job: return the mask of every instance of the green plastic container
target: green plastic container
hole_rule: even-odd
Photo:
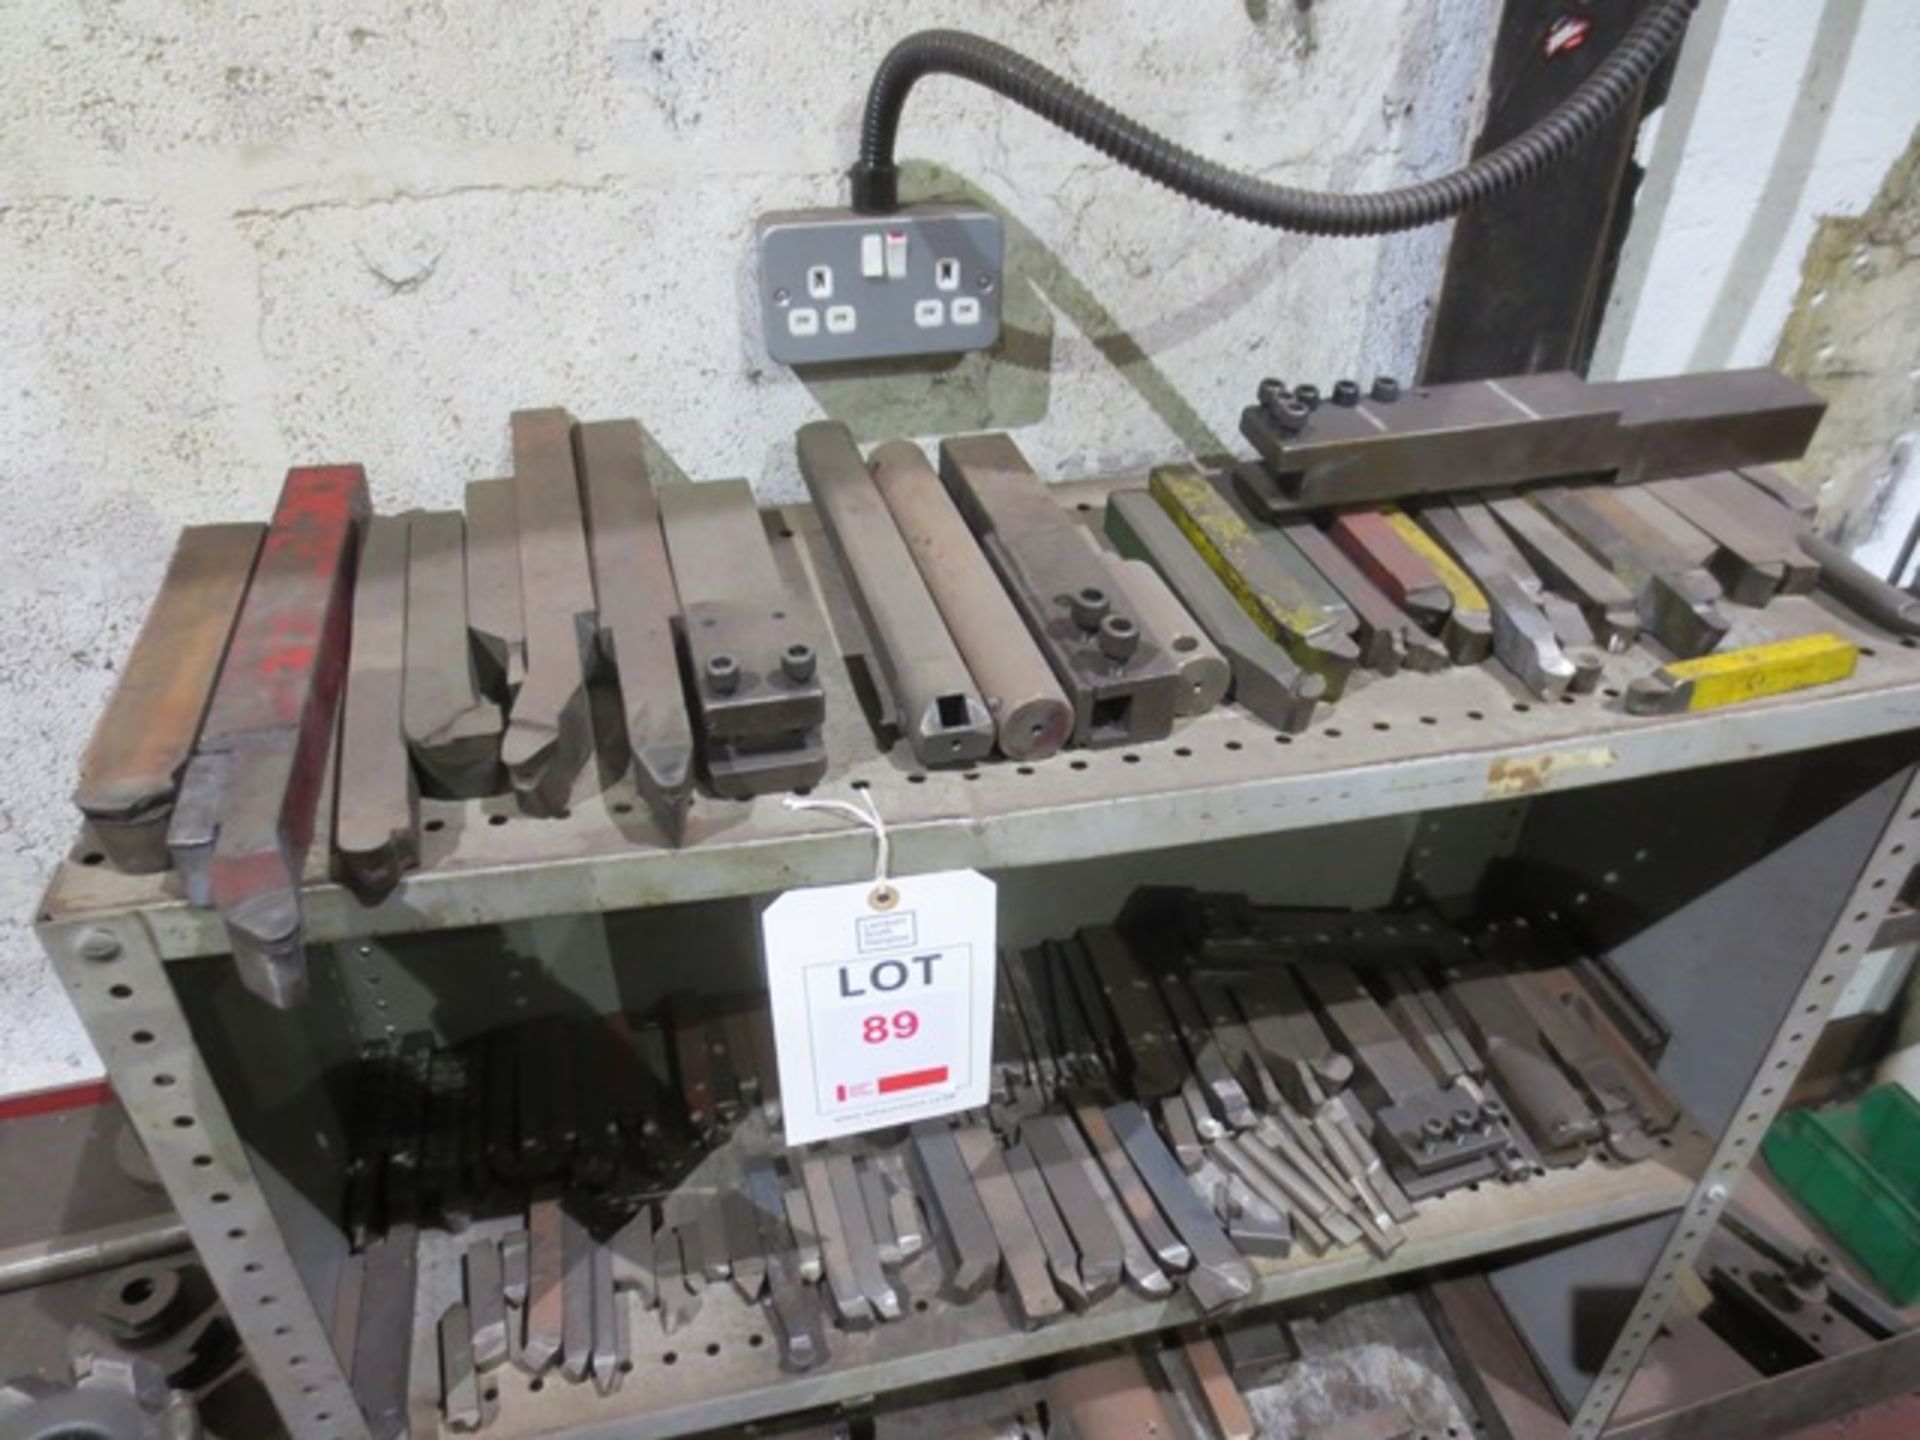
[[[1857,1103],[1820,1110],[1787,1112],[1776,1119],[1763,1143],[1763,1154],[1776,1179],[1809,1211],[1814,1214],[1897,1305],[1920,1302],[1920,1104],[1900,1085],[1886,1085],[1867,1092]]]

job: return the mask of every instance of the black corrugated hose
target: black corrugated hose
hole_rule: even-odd
[[[1567,99],[1527,131],[1450,174],[1398,188],[1366,194],[1333,194],[1282,186],[1228,169],[1175,144],[1010,48],[965,32],[929,29],[896,43],[875,72],[864,108],[858,161],[851,173],[853,205],[862,212],[880,214],[898,208],[898,174],[894,154],[901,112],[914,83],[930,74],[949,74],[983,86],[1065,130],[1114,160],[1196,202],[1265,226],[1322,235],[1376,235],[1411,229],[1444,220],[1523,183],[1571,154],[1616,114],[1682,37],[1697,0],[1662,0],[1647,7],[1608,57]]]

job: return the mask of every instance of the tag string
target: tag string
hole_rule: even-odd
[[[890,838],[885,824],[868,790],[857,792],[862,805],[831,799],[802,798],[790,795],[783,798],[786,808],[795,811],[813,810],[833,813],[872,829],[876,840],[876,861],[873,879],[876,885],[886,888],[890,869]]]

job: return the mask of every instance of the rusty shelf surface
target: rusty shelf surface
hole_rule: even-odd
[[[1728,605],[1735,622],[1728,647],[1830,629],[1862,644],[1859,670],[1844,682],[1704,714],[1657,718],[1626,715],[1620,698],[1630,680],[1660,663],[1645,647],[1609,659],[1599,692],[1545,704],[1492,662],[1433,674],[1358,675],[1338,704],[1323,707],[1305,734],[1282,736],[1231,704],[1178,724],[1170,740],[1133,748],[1066,751],[1036,764],[996,759],[963,769],[922,771],[903,745],[879,752],[837,657],[824,656],[830,768],[817,793],[842,796],[866,787],[889,825],[898,874],[964,866],[999,869],[1134,852],[1524,796],[1796,751],[1920,727],[1920,649],[1866,627],[1822,594],[1776,598],[1764,611]],[[769,892],[800,884],[847,882],[871,871],[871,837],[830,815],[789,811],[777,795],[742,802],[697,797],[680,848],[667,846],[627,778],[606,789],[586,785],[563,819],[525,817],[509,795],[468,802],[422,801],[421,864],[382,905],[369,909],[325,878],[325,847],[315,844],[304,905],[312,942]],[[225,950],[219,916],[185,906],[173,875],[127,876],[111,870],[84,831],[50,890],[44,921],[141,912],[168,960]],[[811,578],[822,535],[809,507],[791,507],[769,518],[777,555],[789,575]],[[1097,523],[1102,486],[1058,487],[1086,522]]]

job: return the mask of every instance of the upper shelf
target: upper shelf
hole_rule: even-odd
[[[1178,725],[1170,740],[1136,747],[1066,752],[1033,764],[994,760],[965,770],[920,771],[903,745],[878,754],[842,666],[823,654],[831,767],[818,793],[839,797],[866,786],[887,823],[898,874],[954,867],[1011,868],[1126,853],[1504,799],[1812,748],[1920,727],[1920,649],[1861,625],[1822,594],[1778,598],[1762,611],[1728,605],[1735,622],[1727,648],[1830,628],[1862,644],[1860,668],[1845,682],[1696,716],[1649,718],[1626,715],[1619,699],[1629,681],[1658,664],[1645,648],[1610,659],[1599,692],[1550,704],[1534,700],[1494,662],[1435,674],[1356,675],[1345,696],[1298,736],[1279,735],[1231,705]],[[369,910],[325,877],[326,838],[315,841],[304,900],[309,940],[323,941],[731,896],[858,879],[872,872],[872,836],[829,813],[789,811],[779,795],[742,802],[697,797],[680,848],[666,847],[625,777],[603,792],[582,795],[564,820],[525,818],[508,795],[478,802],[422,802],[422,865],[382,904]],[[167,959],[217,953],[228,948],[218,914],[186,906],[174,875],[126,876],[105,867],[85,833],[55,876],[39,917],[45,924],[140,910]],[[774,543],[784,567],[810,577],[819,530],[807,507],[784,510]],[[1060,487],[1062,500],[1096,521],[1106,483]]]

